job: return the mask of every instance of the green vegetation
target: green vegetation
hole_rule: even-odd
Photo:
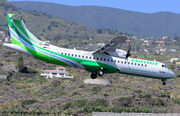
[[[109,94],[105,93],[104,96],[109,96]]]
[[[11,62],[11,60],[7,59],[6,62]]]
[[[35,69],[31,67],[29,67],[28,70],[29,73],[37,73],[39,72]]]
[[[11,51],[8,51],[3,54],[10,55],[13,53]]]
[[[84,99],[81,99],[76,101],[76,105],[78,108],[86,106],[86,102],[88,102]]]
[[[61,97],[63,95],[67,93],[63,91],[57,91],[57,92],[48,97],[48,99],[51,99]]]
[[[88,106],[95,107],[99,106],[103,107],[107,107],[108,105],[107,101],[103,99],[98,98],[93,102],[88,103]]]
[[[150,94],[140,94],[136,97],[143,98],[151,98]]]
[[[24,100],[21,104],[22,106],[32,104],[38,101],[36,100]]]
[[[3,66],[5,64],[2,62],[0,62],[0,66]]]
[[[93,91],[97,91],[101,90],[101,87],[99,86],[95,86],[97,87],[94,87],[90,90]]]

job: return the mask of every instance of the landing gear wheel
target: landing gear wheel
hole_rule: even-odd
[[[97,78],[97,74],[93,74],[92,72],[91,77],[92,79],[96,79]]]
[[[97,72],[98,76],[103,76],[104,72],[103,70],[100,70]]]
[[[162,85],[166,85],[166,82],[163,81]]]

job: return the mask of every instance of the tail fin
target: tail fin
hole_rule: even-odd
[[[41,42],[41,41],[34,36],[26,27],[24,23],[21,15],[13,14],[7,14],[7,17],[9,29],[11,38],[12,44],[24,44],[26,43],[31,45],[35,44],[36,45]]]

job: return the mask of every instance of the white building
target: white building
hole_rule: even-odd
[[[60,78],[66,78],[70,79],[74,77],[72,76],[67,76],[68,72],[67,73],[65,69],[67,68],[63,67],[56,67],[56,69],[54,70],[44,70],[42,74],[41,72],[41,76],[43,76],[47,78],[51,78],[55,77]]]
[[[106,44],[104,43],[98,43],[97,46],[104,46]]]

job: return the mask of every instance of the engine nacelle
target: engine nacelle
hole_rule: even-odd
[[[127,52],[123,50],[119,49],[114,50],[116,51],[106,51],[105,53],[109,55],[116,56],[114,57],[124,58],[125,60],[127,53]]]

